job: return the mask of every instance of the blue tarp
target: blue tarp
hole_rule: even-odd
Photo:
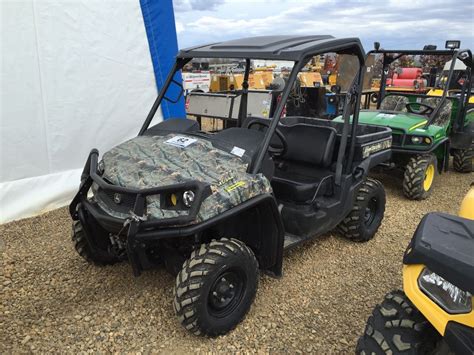
[[[141,7],[153,65],[154,69],[157,88],[159,91],[163,86],[167,75],[174,63],[175,57],[178,52],[177,38],[172,0],[140,0]],[[173,103],[163,100],[161,107],[164,119],[172,118],[185,118],[185,112],[184,99],[182,96],[178,102]],[[176,99],[181,91],[178,85],[172,83],[166,95],[172,100]],[[181,84],[182,82],[181,72],[177,72],[174,79]]]

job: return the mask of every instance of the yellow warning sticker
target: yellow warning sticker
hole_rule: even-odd
[[[245,186],[245,182],[243,181],[239,181],[225,188],[226,191],[229,192],[230,192],[237,188]]]
[[[421,122],[417,124],[416,124],[409,128],[409,131],[411,131],[417,128],[421,127],[427,123],[428,121],[425,120]]]

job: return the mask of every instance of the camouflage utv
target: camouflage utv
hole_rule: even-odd
[[[99,151],[92,150],[85,166],[79,191],[69,207],[73,222],[72,238],[77,252],[89,262],[102,265],[128,260],[136,276],[144,270],[162,264],[172,273],[177,275],[174,296],[174,309],[184,327],[195,334],[217,335],[226,333],[237,325],[249,310],[256,294],[259,270],[275,277],[281,277],[283,250],[338,227],[342,234],[355,241],[367,241],[374,236],[382,220],[385,206],[385,194],[381,183],[366,177],[370,168],[390,158],[391,132],[389,128],[358,125],[357,120],[365,54],[358,38],[336,39],[330,36],[269,36],[243,39],[197,47],[180,51],[169,75],[138,136],[106,152],[99,161]],[[163,99],[170,99],[166,95],[175,74],[193,58],[244,58],[246,66],[238,116],[218,132],[203,132],[197,121],[189,119],[170,119],[149,127],[152,120]],[[280,117],[298,74],[311,57],[329,51],[355,55],[360,66],[347,95],[343,122],[337,123],[310,117]],[[248,84],[251,58],[293,61],[294,65],[272,119],[247,115]]]

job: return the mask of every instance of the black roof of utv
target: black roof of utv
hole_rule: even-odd
[[[251,37],[197,46],[181,50],[178,55],[179,58],[241,58],[282,60],[297,61],[318,52],[336,52],[341,53],[356,54],[362,62],[366,56],[359,38],[335,38],[329,35],[316,35],[302,36],[280,35],[277,36],[263,36]]]

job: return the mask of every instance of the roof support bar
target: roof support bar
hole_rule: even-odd
[[[401,54],[393,57],[388,57],[384,52],[383,54],[383,58],[382,71],[380,87],[379,97],[376,108],[379,109],[380,107],[381,102],[385,95],[386,89],[386,77],[388,73],[389,69],[389,65],[404,55],[405,54]],[[368,55],[372,53],[373,52],[369,52]]]
[[[249,84],[248,84],[250,68],[250,59],[246,59],[246,64],[243,81],[242,84],[242,92],[239,110],[238,121],[237,127],[241,127],[244,119],[246,118],[247,114],[248,94],[248,90]]]
[[[178,58],[170,71],[162,88],[159,92],[159,94],[154,103],[148,115],[139,132],[139,136],[143,135],[146,130],[147,130],[157,111],[170,84],[171,83],[176,72],[182,69],[186,63],[187,63],[193,58]]]
[[[351,134],[351,138],[349,154],[347,161],[346,169],[346,173],[349,173],[350,169],[352,169],[352,164],[355,150],[356,136],[357,129],[359,116],[359,110],[354,110],[352,121]],[[358,80],[353,84],[352,88],[352,99],[355,105],[360,102],[361,96],[362,86],[363,80],[363,76],[366,69],[365,65],[359,67],[359,70],[356,76],[355,80]],[[338,179],[338,177],[336,173],[336,182]],[[351,109],[352,109],[352,104],[350,105]],[[341,179],[339,176],[339,181]]]
[[[341,140],[338,153],[336,162],[335,183],[338,186],[340,186],[342,180],[342,176],[344,164],[343,163],[346,150],[349,133],[352,107],[355,103],[356,105],[359,98],[358,89],[362,75],[362,70],[365,66],[361,66],[358,73],[354,78],[348,91],[346,95],[345,104],[342,117],[344,122],[341,136]],[[357,125],[352,122],[352,128],[353,136]],[[346,160],[347,167],[348,166],[352,165],[352,160]],[[355,137],[350,140],[355,144]]]
[[[258,152],[257,158],[253,161],[250,167],[249,172],[255,175],[259,171],[264,157],[268,149],[271,140],[279,122],[282,113],[290,92],[292,88],[292,85],[295,81],[297,75],[306,62],[305,60],[299,61],[301,62],[296,61],[283,91],[281,99],[275,111],[273,116],[267,133]]]
[[[430,115],[428,120],[424,127],[425,128],[432,124],[434,120],[438,117],[438,114],[444,104],[445,101],[448,94],[449,84],[450,83],[452,79],[456,61],[457,57],[457,54],[452,58],[448,76],[447,81],[442,94],[441,98],[433,111]]]

